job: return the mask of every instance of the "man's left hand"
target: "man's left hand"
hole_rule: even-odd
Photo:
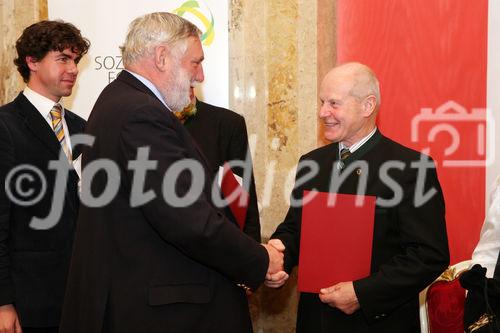
[[[358,310],[360,307],[357,297],[355,293],[352,280],[351,282],[342,282],[330,287],[321,289],[319,296],[322,302],[327,304],[332,307],[335,307],[347,314],[351,314]]]
[[[267,274],[266,277],[264,284],[268,287],[271,288],[278,288],[284,285],[287,280],[290,276],[284,271],[280,271],[274,274]]]

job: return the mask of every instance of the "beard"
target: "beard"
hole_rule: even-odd
[[[191,102],[190,97],[190,89],[192,84],[192,80],[186,70],[179,66],[175,66],[169,74],[169,83],[167,84],[168,88],[165,90],[164,94],[165,102],[173,112],[181,111]]]

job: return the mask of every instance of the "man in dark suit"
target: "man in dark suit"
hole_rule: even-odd
[[[285,258],[285,269],[289,270],[298,263],[300,243],[301,211],[300,201],[304,190],[376,196],[375,218],[370,275],[359,280],[342,282],[332,286],[325,286],[319,294],[301,293],[298,312],[297,332],[400,332],[419,332],[418,294],[448,266],[449,256],[446,231],[444,202],[434,165],[428,158],[383,136],[377,128],[375,121],[380,102],[378,79],[368,67],[358,63],[349,63],[337,67],[330,71],[323,80],[320,91],[321,107],[319,114],[324,126],[324,135],[332,144],[312,151],[301,158],[292,197],[300,203],[291,207],[283,223],[278,226],[269,243],[286,245]],[[300,167],[306,162],[318,165],[318,172],[313,175],[307,167]],[[276,279],[265,283],[272,287],[280,287],[286,279]],[[364,176],[367,181],[366,189],[357,189]]]
[[[178,16],[168,13],[151,13],[138,18],[131,23],[122,52],[126,70],[104,89],[91,112],[86,132],[95,138],[94,145],[83,150],[82,207],[80,212],[60,329],[60,333],[135,332],[252,332],[245,291],[256,288],[265,278],[267,272],[274,273],[282,267],[283,255],[270,246],[262,246],[240,231],[237,225],[227,219],[212,201],[212,174],[189,133],[173,114],[188,104],[190,87],[204,79],[202,66],[203,56],[199,30],[192,24]],[[87,198],[95,198],[116,184],[116,192],[104,202],[85,205]],[[86,178],[85,168],[100,164],[103,169],[95,173],[93,179]]]
[[[242,116],[230,110],[205,103],[196,98],[194,92],[191,88],[191,103],[182,112],[177,114],[198,145],[207,160],[210,169],[215,176],[227,161],[239,163],[231,168],[235,175],[241,177],[243,186],[248,194],[248,200],[246,204],[246,215],[241,221],[237,221],[237,216],[231,212],[230,205],[225,208],[226,216],[240,225],[245,233],[257,241],[261,241],[259,213],[251,157],[248,145],[248,138],[245,120]],[[244,163],[244,168],[238,164]]]
[[[0,108],[0,305],[0,332],[7,332],[34,332],[56,332],[59,323],[79,202],[77,190],[79,178],[71,162],[79,156],[78,148],[71,146],[70,136],[84,131],[85,121],[72,112],[63,108],[60,102],[61,97],[70,95],[78,74],[77,64],[88,49],[89,43],[73,25],[59,21],[42,21],[26,28],[16,44],[18,58],[14,61],[27,86],[15,100]],[[58,178],[62,176],[49,166],[49,162],[58,160],[59,155],[70,170],[66,182],[61,188],[56,185]],[[41,224],[54,226],[48,229],[37,223],[35,219],[48,220]],[[62,207],[58,213],[56,207]]]

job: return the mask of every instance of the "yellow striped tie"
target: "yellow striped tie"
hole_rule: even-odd
[[[62,120],[62,106],[58,103],[56,103],[53,107],[50,112],[52,120],[52,123],[53,129],[59,142],[65,153],[65,154],[70,162],[72,160],[71,155],[68,148],[66,143],[64,130]]]

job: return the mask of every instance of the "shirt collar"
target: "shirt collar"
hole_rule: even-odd
[[[353,153],[358,149],[365,143],[374,135],[377,130],[377,127],[375,127],[368,135],[364,137],[360,140],[354,144],[349,147],[348,147],[341,142],[339,144],[339,153],[342,149],[347,148],[348,148],[351,153]]]
[[[172,112],[172,111],[168,106],[164,100],[163,97],[160,92],[153,83],[144,77],[139,74],[138,74],[127,69],[124,70],[128,72],[131,74],[147,87],[147,88],[151,90],[156,97],[166,106],[168,110]]]
[[[40,113],[46,119],[49,115],[51,110],[56,103],[52,100],[40,94],[26,86],[23,92],[24,95],[28,100]],[[64,117],[64,107],[60,101],[58,102],[62,107],[62,117]]]

